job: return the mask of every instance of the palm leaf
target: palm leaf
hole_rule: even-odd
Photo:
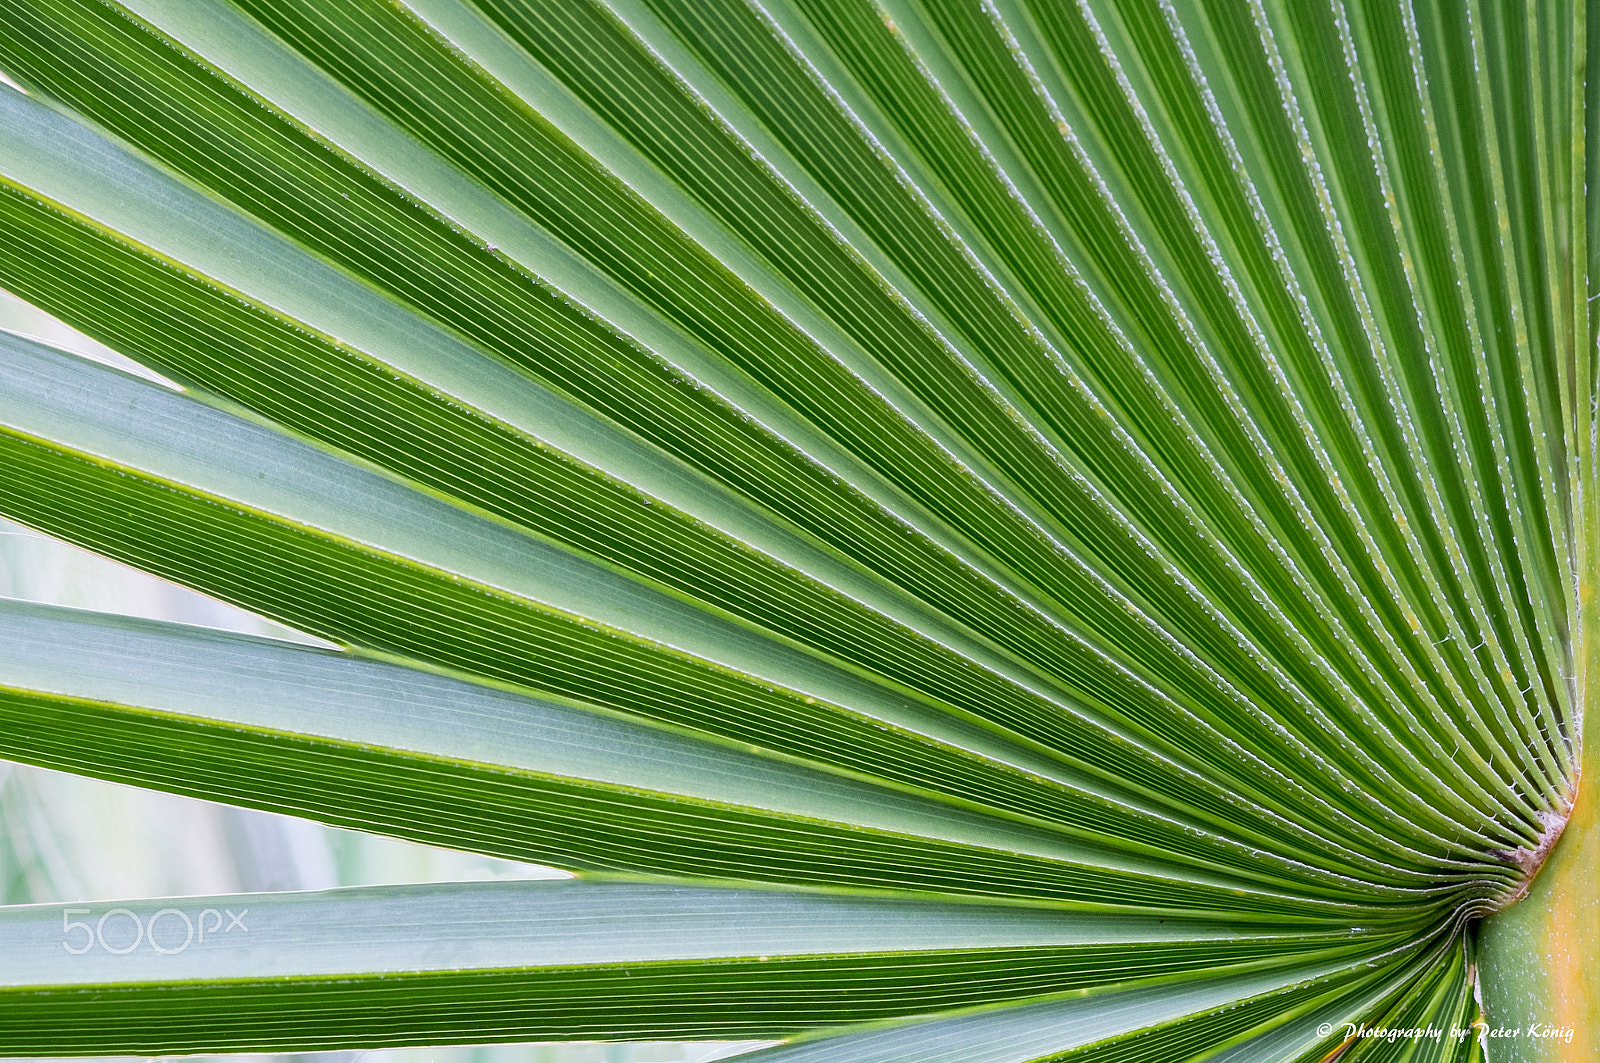
[[[0,285],[154,373],[149,380],[0,333],[0,514],[321,638],[335,649],[20,603],[0,603],[0,755],[51,767],[579,872],[576,883],[472,884],[101,904],[90,937],[60,905],[0,909],[0,1051],[22,1054],[275,1050],[552,1039],[769,1038],[772,1060],[1476,1059],[1480,965],[1492,1020],[1587,1025],[1587,996],[1554,993],[1566,967],[1526,968],[1534,949],[1588,949],[1575,901],[1594,855],[1577,781],[1588,668],[1600,631],[1592,590],[1595,345],[1588,317],[1584,12],[1569,4],[868,0],[339,0],[39,0],[1,10],[0,153]],[[164,952],[181,919],[248,907],[250,932]],[[1525,1036],[1523,1058],[1585,1047]],[[1440,1038],[1359,1035],[1433,1026]]]

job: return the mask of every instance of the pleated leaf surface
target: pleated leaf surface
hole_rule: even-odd
[[[150,380],[0,332],[0,515],[314,635],[332,649],[18,602],[0,602],[0,757],[573,871],[579,879],[0,908],[0,1053],[26,1055],[272,1051],[550,1040],[773,1039],[754,1061],[1477,1060],[1476,1038],[1360,1038],[1360,1029],[1472,1028],[1474,920],[1516,899],[1572,806],[1582,716],[1596,369],[1586,266],[1584,12],[1579,4],[1377,0],[37,0],[1,6],[0,146],[0,286],[151,371]]]

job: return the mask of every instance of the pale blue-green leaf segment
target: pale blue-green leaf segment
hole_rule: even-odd
[[[108,934],[249,906],[259,923],[171,956],[154,928],[127,954],[86,941],[60,906],[0,911],[0,1053],[47,1054],[303,1049],[573,1038],[792,1038],[751,1058],[809,1060],[1471,1060],[1476,1039],[1344,1041],[1359,1026],[1472,1026],[1474,919],[1516,898],[1571,805],[1585,683],[1578,589],[1592,479],[1595,357],[1585,279],[1583,13],[1569,3],[876,0],[36,0],[1,7],[0,139],[0,285],[161,375],[163,385],[0,334],[0,514],[317,635],[335,650],[20,604],[0,607],[0,756],[578,871],[579,882],[120,903]]]

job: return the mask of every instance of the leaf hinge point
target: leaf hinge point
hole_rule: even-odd
[[[1510,906],[1526,896],[1534,879],[1559,840],[1570,818],[1573,803],[1569,800],[1564,800],[1558,809],[1538,812],[1538,817],[1544,829],[1533,848],[1521,847],[1514,850],[1497,850],[1490,855],[1521,869],[1522,874],[1519,884],[1515,890],[1495,905],[1496,910]]]

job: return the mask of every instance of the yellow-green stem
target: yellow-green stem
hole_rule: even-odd
[[[1582,532],[1575,565],[1578,576],[1578,624],[1573,656],[1575,703],[1583,713],[1577,794],[1567,826],[1523,898],[1484,921],[1478,958],[1481,998],[1490,1032],[1503,1031],[1488,1040],[1488,1063],[1592,1063],[1600,1058],[1600,703],[1600,511],[1600,469],[1593,430],[1579,443],[1582,452],[1575,510]]]

